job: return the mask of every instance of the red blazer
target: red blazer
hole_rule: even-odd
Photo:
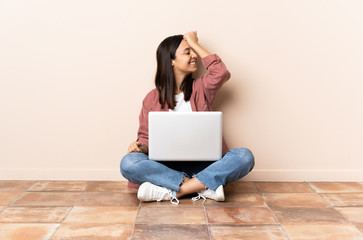
[[[190,100],[191,106],[193,111],[212,111],[211,105],[217,91],[231,76],[225,65],[222,61],[220,57],[215,54],[211,54],[206,57],[202,58],[202,62],[208,72],[202,76],[194,80],[192,92]],[[143,100],[143,104],[139,118],[138,141],[143,143],[148,146],[148,113],[151,111],[170,111],[166,103],[163,109],[159,101],[159,94],[156,88],[149,92]],[[222,150],[223,156],[228,150],[228,148],[223,137],[222,142]]]

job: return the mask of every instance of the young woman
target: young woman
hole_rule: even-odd
[[[211,105],[218,89],[230,78],[230,74],[219,56],[210,53],[198,43],[197,32],[189,32],[184,35],[171,36],[162,41],[157,50],[157,68],[155,80],[156,88],[149,92],[144,99],[139,119],[140,123],[138,133],[138,139],[129,146],[128,153],[121,161],[121,172],[124,177],[133,183],[140,184],[137,196],[142,201],[156,201],[169,200],[175,204],[179,203],[178,198],[191,193],[199,193],[193,200],[209,198],[218,201],[224,201],[224,195],[223,186],[241,178],[250,172],[254,166],[254,158],[250,150],[243,148],[228,150],[223,138],[223,157],[219,161],[211,162],[156,162],[148,159],[148,112],[153,111],[211,111]],[[193,79],[192,73],[196,71],[198,54],[208,72],[200,78]]]

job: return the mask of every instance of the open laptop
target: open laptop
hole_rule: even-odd
[[[160,161],[207,161],[218,160],[222,158],[222,112],[149,112],[149,159]]]

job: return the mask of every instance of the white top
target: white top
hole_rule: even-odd
[[[184,94],[183,92],[179,93],[181,94],[175,95],[176,105],[174,110],[170,109],[169,108],[169,112],[192,112],[192,110],[191,106],[190,101],[185,102],[187,101],[184,100]]]

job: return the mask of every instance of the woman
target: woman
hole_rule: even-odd
[[[234,149],[229,151],[223,139],[223,157],[219,161],[213,162],[156,162],[148,159],[148,111],[211,111],[211,104],[218,89],[230,78],[230,74],[225,65],[217,55],[210,53],[198,43],[197,32],[189,32],[184,35],[171,36],[162,41],[157,50],[157,70],[155,80],[156,88],[149,92],[144,100],[139,119],[140,123],[137,141],[130,144],[127,155],[121,160],[121,174],[132,183],[141,184],[137,195],[140,201],[156,201],[169,200],[175,204],[179,203],[178,198],[191,193],[199,193],[193,200],[209,198],[218,201],[224,201],[224,194],[223,187],[228,183],[238,180],[250,172],[254,166],[254,158],[251,152],[245,148]],[[209,72],[197,79],[192,79],[192,73],[197,70],[197,54],[201,57],[203,65]]]

